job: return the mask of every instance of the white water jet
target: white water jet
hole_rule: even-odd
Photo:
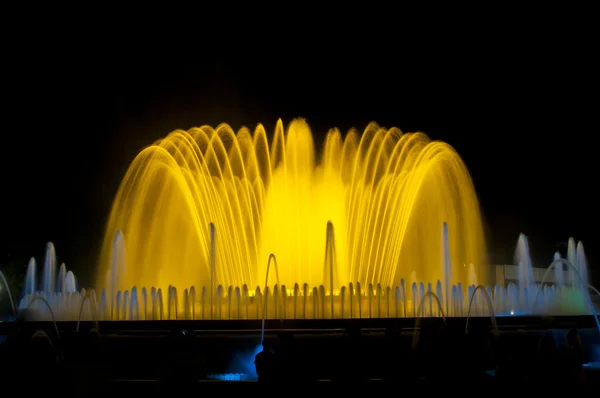
[[[55,290],[36,290],[36,261],[32,258],[29,262],[25,283],[24,297],[18,305],[18,310],[30,309],[28,319],[51,320],[51,310],[57,320],[87,320],[238,319],[292,319],[439,316],[443,313],[447,316],[466,316],[473,301],[469,316],[487,316],[491,311],[499,317],[518,313],[574,315],[589,314],[591,309],[580,297],[587,297],[587,262],[582,244],[570,243],[568,256],[576,261],[570,274],[582,276],[565,278],[558,261],[555,267],[559,270],[554,276],[555,287],[535,284],[527,239],[524,234],[519,237],[516,253],[519,268],[518,285],[480,287],[490,300],[472,294],[479,285],[474,264],[469,264],[467,287],[454,283],[449,255],[450,234],[445,223],[442,227],[440,266],[444,272],[444,281],[418,281],[415,268],[411,273],[406,287],[403,279],[393,286],[374,284],[361,287],[360,283],[343,285],[340,292],[333,294],[324,287],[297,283],[291,291],[278,284],[269,289],[267,275],[263,291],[245,286],[222,286],[212,279],[214,286],[170,286],[164,301],[162,290],[152,286],[141,287],[141,293],[134,285],[128,290],[116,291],[117,282],[126,272],[123,233],[116,233],[113,245],[113,263],[108,277],[108,288],[101,291],[99,300],[94,290],[78,289],[75,275],[63,263],[55,278],[56,253],[51,242],[47,246],[42,277],[42,288],[50,286]],[[333,228],[328,226],[325,244],[330,245],[328,256],[335,255]],[[330,286],[335,276],[331,264],[332,258],[326,257],[324,271]],[[442,304],[440,312],[434,307],[431,294],[435,295]],[[417,307],[420,302],[424,302],[420,312]],[[555,253],[554,260],[560,259],[560,254]],[[275,262],[274,255],[268,262]]]

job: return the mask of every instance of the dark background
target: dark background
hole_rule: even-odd
[[[33,254],[41,260],[46,241],[54,241],[59,258],[76,271],[81,281],[89,284],[111,202],[125,170],[138,151],[175,129],[226,122],[236,128],[263,123],[270,132],[279,117],[286,123],[294,117],[306,117],[319,141],[330,126],[364,128],[370,120],[408,132],[418,130],[454,146],[464,159],[474,179],[487,224],[490,250],[495,262],[511,262],[519,232],[528,234],[535,266],[548,266],[557,247],[571,236],[585,243],[591,269],[597,269],[598,217],[595,192],[598,151],[595,145],[598,83],[592,24],[559,16],[542,14],[461,21],[440,25],[431,21],[419,27],[343,21],[316,33],[309,24],[290,41],[280,37],[281,25],[262,35],[251,35],[251,23],[232,33],[232,24],[211,34],[205,26],[187,30],[180,36],[170,37],[139,27],[116,31],[106,23],[102,27],[46,25],[11,31],[4,37],[2,88],[1,196],[0,227],[0,263],[24,262]]]

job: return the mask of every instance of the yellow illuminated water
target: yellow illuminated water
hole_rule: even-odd
[[[262,124],[252,132],[245,127],[236,132],[227,124],[175,131],[140,152],[130,166],[116,195],[107,226],[100,262],[99,287],[104,287],[111,260],[111,244],[117,231],[121,229],[125,238],[126,271],[121,269],[116,288],[124,290],[136,286],[206,286],[210,285],[209,222],[216,225],[216,283],[226,286],[263,286],[268,258],[272,252],[277,258],[280,284],[308,283],[311,287],[325,284],[326,274],[324,267],[327,221],[331,219],[335,230],[335,259],[334,282],[336,287],[352,282],[379,283],[383,286],[395,286],[401,278],[413,277],[422,282],[443,280],[441,232],[443,221],[448,223],[453,270],[451,283],[467,283],[469,264],[474,264],[480,280],[485,279],[486,251],[479,205],[469,173],[456,151],[446,143],[432,141],[423,133],[404,134],[397,128],[385,129],[372,122],[362,133],[352,129],[344,137],[337,129],[329,130],[318,160],[311,131],[305,120],[296,119],[285,129],[280,119],[270,141]]]

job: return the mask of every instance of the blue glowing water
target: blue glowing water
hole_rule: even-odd
[[[215,374],[207,375],[208,380],[229,381],[241,381],[250,380],[246,374],[242,373],[226,373],[222,374]]]
[[[262,350],[262,346],[259,340],[256,346],[249,350],[245,350],[235,354],[230,363],[228,373],[209,375],[209,379],[214,380],[241,380],[239,381],[248,380],[257,380],[258,376],[255,369],[254,360],[256,355]]]

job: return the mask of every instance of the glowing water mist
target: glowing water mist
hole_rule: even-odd
[[[142,151],[133,161],[122,182],[111,211],[100,263],[99,287],[105,287],[112,242],[117,231],[123,231],[128,272],[117,280],[117,290],[124,290],[134,286],[155,286],[164,290],[169,286],[212,286],[216,282],[211,278],[210,233],[205,226],[212,222],[219,234],[215,247],[215,279],[221,286],[258,286],[264,278],[269,254],[277,254],[281,284],[306,283],[313,287],[325,283],[322,260],[326,256],[322,230],[329,220],[336,229],[335,290],[348,281],[393,286],[413,271],[421,282],[443,280],[445,271],[439,267],[439,229],[446,221],[452,237],[449,253],[453,264],[474,264],[480,281],[485,279],[485,245],[479,206],[469,174],[458,154],[448,144],[432,141],[423,133],[404,134],[396,128],[386,129],[371,122],[362,134],[350,129],[344,139],[336,128],[328,132],[318,163],[310,129],[304,120],[296,119],[285,130],[281,121],[277,122],[271,145],[261,124],[252,133],[244,127],[236,133],[225,123],[215,128],[204,126],[186,131],[176,131]],[[453,282],[468,282],[467,267],[455,267]]]

